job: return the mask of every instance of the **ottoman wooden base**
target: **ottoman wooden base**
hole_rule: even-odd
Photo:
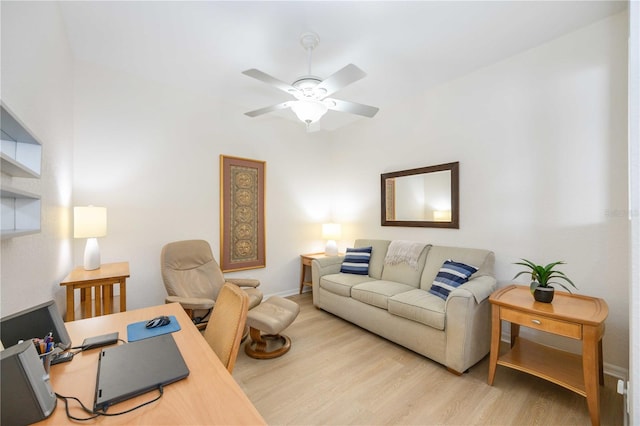
[[[258,359],[269,359],[281,356],[288,352],[291,346],[291,341],[288,336],[277,334],[270,334],[262,335],[260,330],[254,328],[250,328],[250,333],[251,341],[248,341],[245,345],[245,351],[248,356]],[[274,349],[267,351],[268,347],[274,345],[278,346]],[[274,343],[271,345],[268,343]]]

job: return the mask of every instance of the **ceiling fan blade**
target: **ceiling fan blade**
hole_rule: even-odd
[[[241,73],[253,78],[254,78],[270,85],[289,94],[294,95],[300,91],[289,84],[275,78],[259,70],[255,69],[249,69]]]
[[[366,73],[356,66],[352,64],[347,65],[324,80],[313,89],[318,93],[324,91],[321,98],[328,96],[352,83],[361,79],[366,76]]]
[[[344,112],[355,114],[371,118],[374,117],[379,110],[379,108],[370,106],[342,100],[332,98],[323,100],[329,109]]]
[[[247,112],[244,114],[250,117],[254,117],[271,112],[284,109],[289,107],[291,106],[291,102],[285,102],[278,104]]]

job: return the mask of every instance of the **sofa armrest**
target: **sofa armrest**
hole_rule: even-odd
[[[344,256],[332,256],[315,259],[312,262],[312,282],[319,281],[320,277],[330,274],[335,274],[340,272],[341,265],[344,259]]]
[[[487,297],[478,303],[475,294],[471,292],[476,289],[461,288],[462,286],[450,293],[445,306],[446,358],[445,365],[451,370],[458,373],[462,373],[481,359],[489,352],[491,339],[491,327],[490,304]],[[481,279],[479,283],[487,282],[492,280]],[[486,277],[480,277],[473,280]]]
[[[452,291],[447,302],[453,297],[457,296],[462,297],[468,297],[473,296],[478,304],[479,303],[486,299],[495,291],[497,283],[496,279],[491,276],[480,276],[470,280],[456,289]]]
[[[462,285],[450,293],[445,305],[445,330],[447,335],[446,352],[446,366],[452,370],[461,373],[480,360],[489,352],[491,337],[491,322],[489,296],[496,288],[496,279],[491,276],[479,276]]]
[[[321,276],[332,274],[336,274],[340,272],[341,265],[345,255],[339,255],[337,256],[332,256],[315,259],[313,259],[311,266],[311,273],[314,302],[319,290],[319,284]]]
[[[260,285],[260,281],[256,279],[244,278],[226,278],[225,276],[225,281],[236,285],[240,287],[257,287]]]

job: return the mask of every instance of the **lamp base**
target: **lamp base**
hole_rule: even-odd
[[[83,264],[85,270],[92,270],[99,269],[101,264],[99,246],[96,238],[88,238],[86,243],[84,255],[84,266]]]
[[[335,240],[328,240],[325,249],[325,255],[328,256],[337,256],[338,254],[338,249],[337,244]]]

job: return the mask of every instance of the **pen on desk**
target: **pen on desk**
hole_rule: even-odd
[[[39,355],[40,353],[41,355],[42,351],[41,340],[38,338],[33,338],[32,341]]]
[[[46,347],[45,349],[46,353],[50,352],[53,348],[53,341],[52,332],[50,332],[45,338]]]

